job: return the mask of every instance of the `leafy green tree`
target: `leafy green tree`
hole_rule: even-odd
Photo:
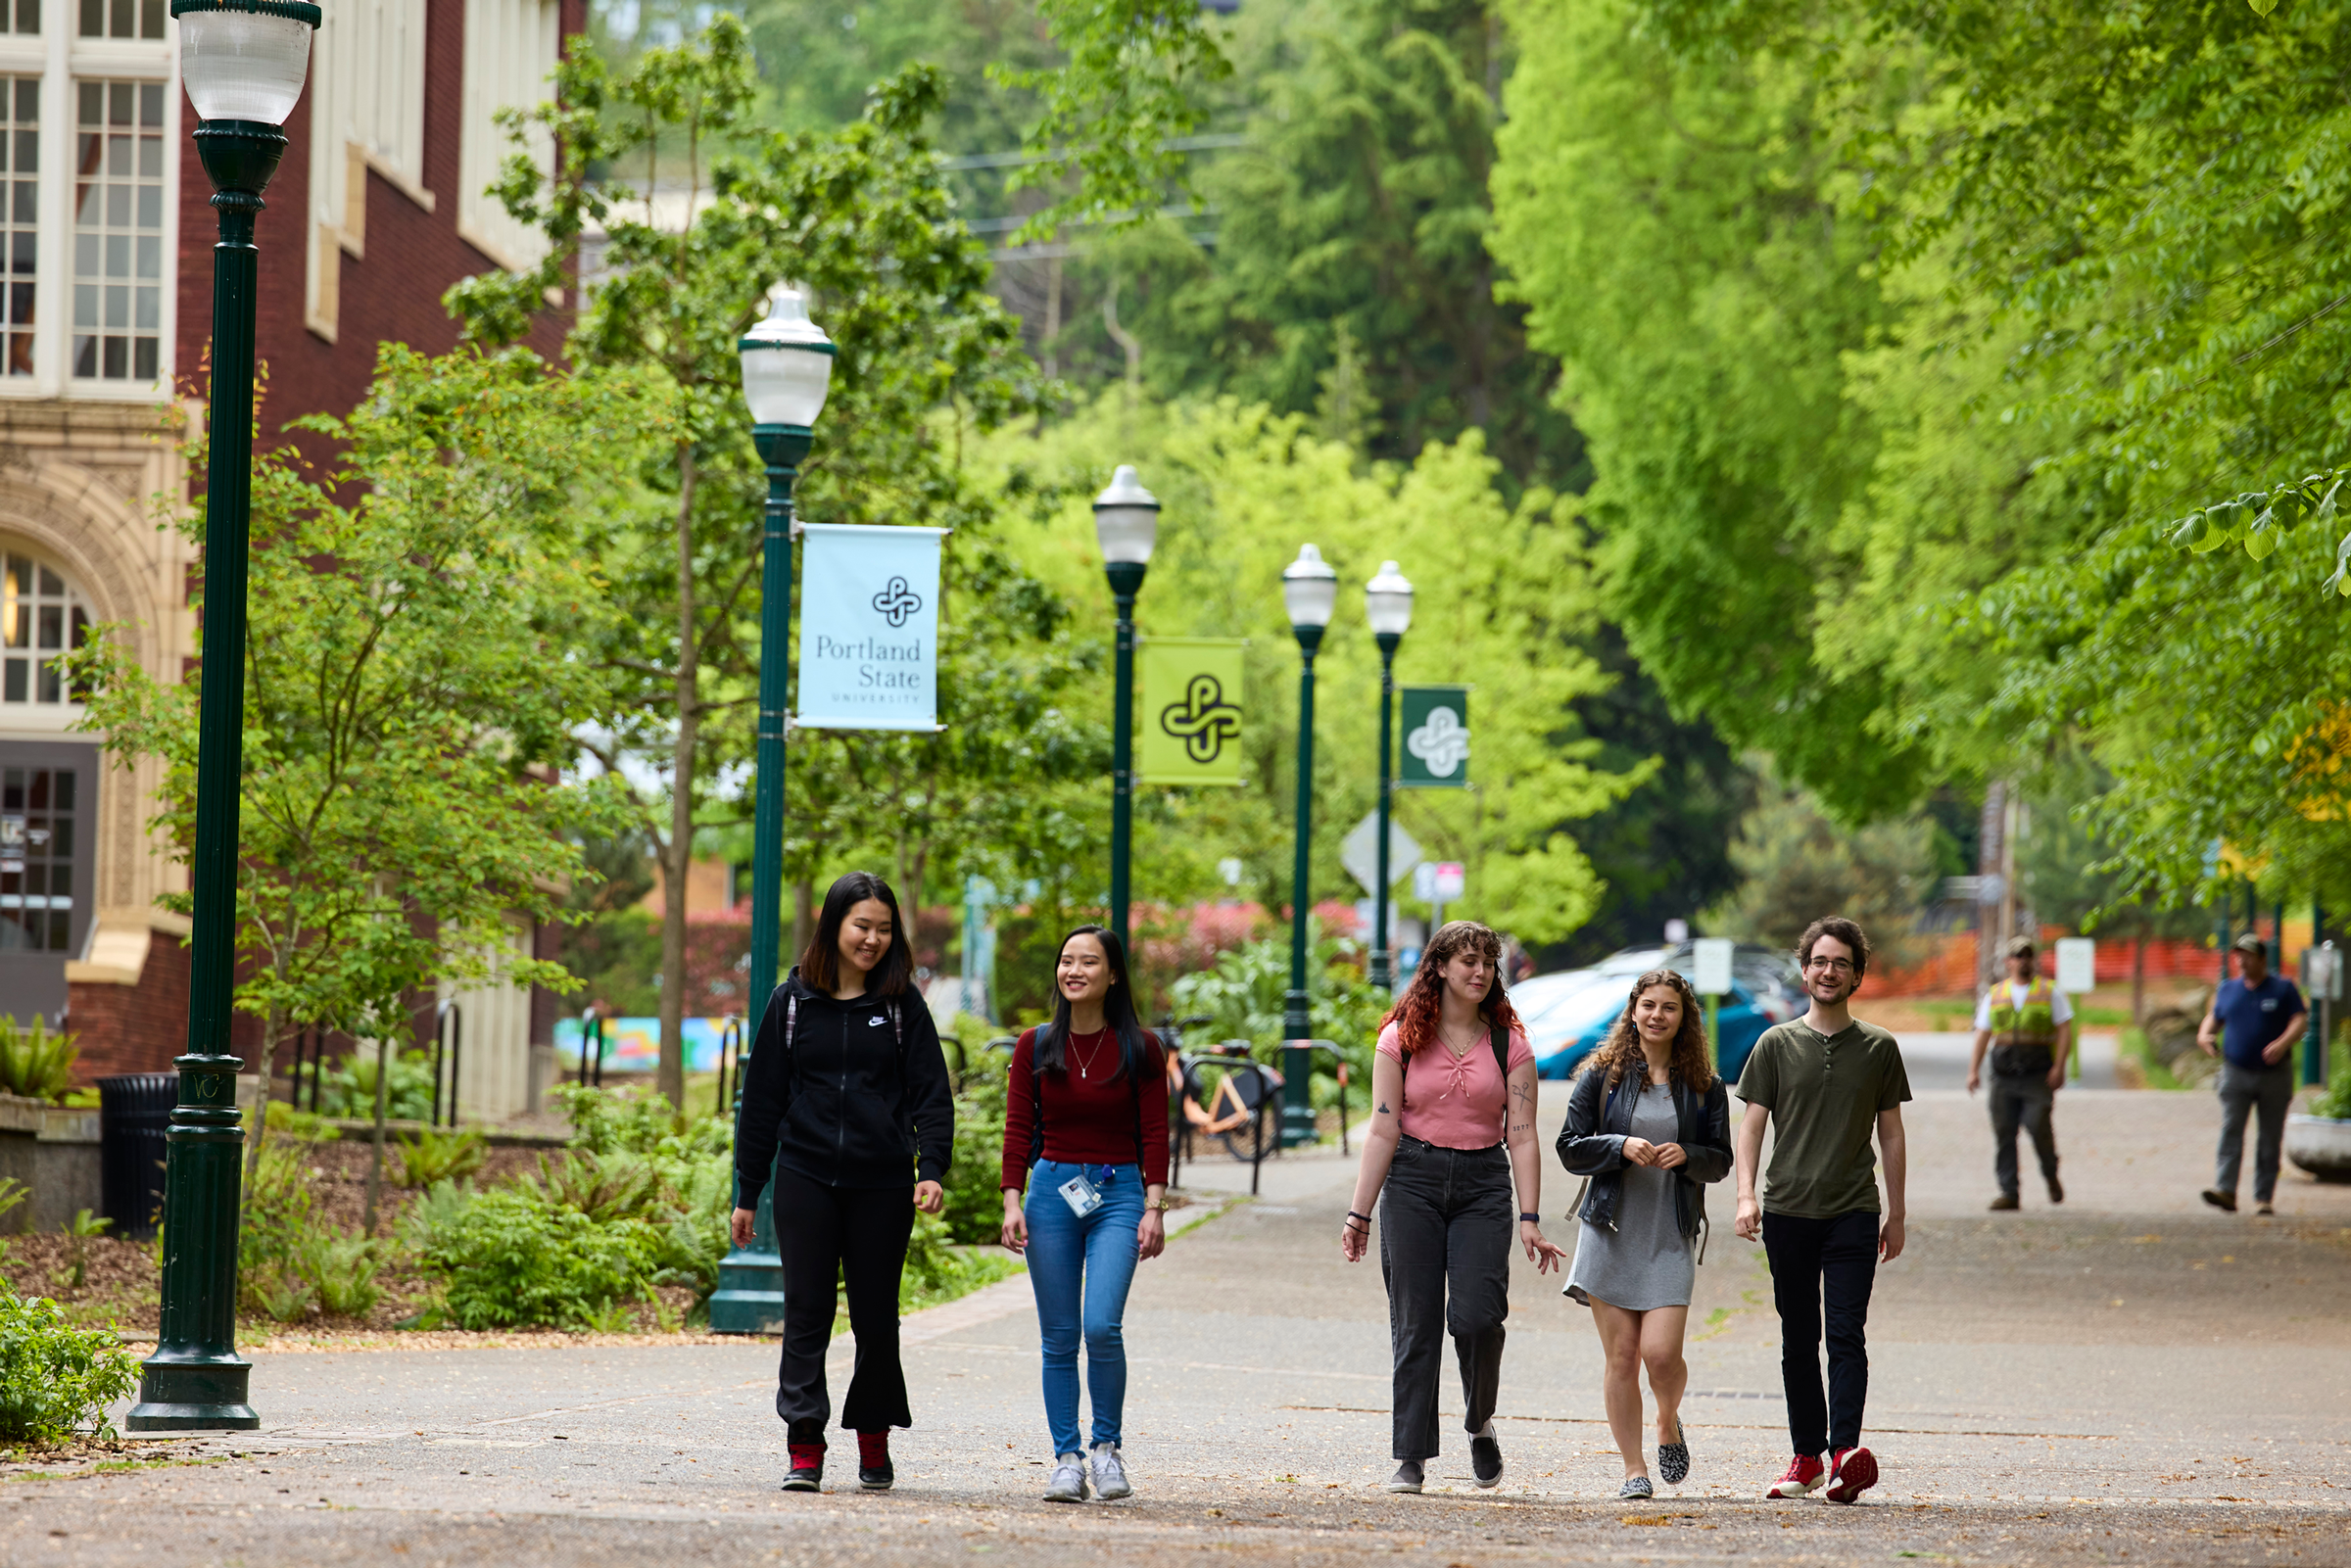
[[[607,279],[589,297],[570,343],[582,363],[638,368],[673,390],[684,411],[660,459],[644,472],[648,502],[613,511],[596,551],[611,574],[622,612],[590,654],[626,717],[600,751],[616,772],[627,755],[658,760],[668,788],[637,795],[638,828],[653,841],[664,873],[661,1089],[682,1103],[686,871],[700,829],[744,814],[726,768],[750,754],[759,623],[758,526],[765,485],[742,404],[736,344],[782,278],[808,289],[840,355],[818,440],[794,489],[800,515],[816,521],[922,524],[956,530],[944,573],[942,738],[844,735],[796,742],[790,768],[788,870],[799,880],[839,855],[893,851],[918,899],[931,840],[959,821],[977,831],[1053,815],[1027,793],[1088,764],[1086,736],[1057,724],[1052,694],[1083,661],[1056,641],[1057,606],[987,539],[991,510],[958,472],[967,440],[1037,405],[1042,388],[1009,316],[987,292],[984,256],[959,224],[926,129],[941,104],[941,74],[917,67],[877,87],[865,118],[831,132],[755,132],[749,118],[757,90],[744,24],[723,14],[684,45],[645,51],[620,78],[587,55],[564,64],[554,104],[537,116],[564,154],[552,180],[521,156],[508,162],[501,198],[552,242],[537,272],[475,277],[452,292],[452,305],[478,336],[511,339],[566,279],[589,222],[602,226]],[[591,176],[639,158],[649,179],[671,167],[703,195],[685,228],[662,228],[629,192]]]
[[[511,921],[561,919],[559,886],[587,873],[576,840],[613,822],[610,792],[561,776],[573,759],[571,734],[605,715],[603,688],[564,650],[606,612],[609,585],[582,549],[584,519],[623,503],[638,432],[657,438],[671,419],[668,400],[626,375],[556,373],[523,350],[488,356],[467,348],[435,359],[387,344],[367,399],[346,418],[307,417],[298,426],[337,445],[334,465],[321,477],[289,447],[256,455],[236,940],[240,966],[235,1005],[262,1022],[258,1069],[266,1080],[277,1044],[312,1025],[376,1038],[405,1033],[410,996],[494,976],[509,983],[568,985],[558,967],[514,955]],[[85,723],[120,759],[158,755],[167,765],[157,825],[183,862],[193,850],[198,733],[196,689],[152,678],[120,641],[102,635],[74,656],[72,679],[88,689]],[[179,526],[201,540],[202,506]],[[185,913],[187,893],[164,901]]]
[[[1881,966],[1899,965],[1911,955],[1918,914],[1934,894],[1933,825],[1923,814],[1852,830],[1836,822],[1809,792],[1766,777],[1729,853],[1742,878],[1738,890],[1704,917],[1704,930],[1791,950],[1812,920],[1837,913],[1862,924]]]

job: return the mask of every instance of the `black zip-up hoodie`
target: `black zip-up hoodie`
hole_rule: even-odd
[[[774,1165],[827,1186],[849,1188],[910,1187],[918,1180],[942,1181],[951,1160],[953,1131],[952,1088],[933,1017],[919,992],[838,1001],[804,982],[796,966],[765,1009],[744,1074],[736,1145],[740,1207],[754,1208]],[[796,1038],[787,1044],[784,1034],[789,999],[796,999]]]

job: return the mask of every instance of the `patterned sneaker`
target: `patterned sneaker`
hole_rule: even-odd
[[[1648,1475],[1628,1477],[1623,1482],[1616,1496],[1619,1500],[1636,1500],[1649,1499],[1654,1497],[1654,1488]]]
[[[1384,1486],[1385,1491],[1392,1494],[1418,1494],[1422,1492],[1424,1478],[1423,1465],[1419,1460],[1405,1460],[1400,1462],[1398,1469]]]
[[[1114,1443],[1101,1443],[1092,1447],[1090,1458],[1093,1484],[1096,1496],[1103,1500],[1114,1500],[1130,1497],[1132,1489],[1124,1466],[1120,1448]]]
[[[1058,1455],[1042,1500],[1077,1503],[1086,1500],[1088,1487],[1084,1455],[1077,1452]]]
[[[1848,1504],[1856,1500],[1859,1494],[1876,1484],[1879,1478],[1878,1465],[1871,1451],[1864,1446],[1836,1451],[1831,1468],[1829,1484],[1823,1497],[1829,1501]]]
[[[1671,1443],[1660,1443],[1657,1448],[1658,1474],[1667,1485],[1679,1486],[1686,1480],[1690,1469],[1690,1455],[1686,1441],[1686,1434],[1677,1415],[1675,1426],[1675,1441]]]
[[[821,1443],[810,1445],[789,1444],[790,1470],[781,1490],[811,1493],[820,1491],[825,1446]]]
[[[1828,1475],[1827,1468],[1817,1456],[1797,1455],[1781,1478],[1768,1488],[1764,1495],[1768,1498],[1792,1498],[1806,1496],[1823,1485]]]
[[[857,1433],[860,1454],[858,1478],[862,1490],[870,1492],[888,1491],[894,1483],[894,1470],[888,1452],[888,1431]]]
[[[1498,1485],[1504,1474],[1504,1462],[1497,1436],[1490,1419],[1483,1429],[1471,1437],[1470,1446],[1475,1484],[1482,1489],[1490,1489]]]

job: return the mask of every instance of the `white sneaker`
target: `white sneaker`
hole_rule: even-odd
[[[1074,1452],[1058,1455],[1043,1500],[1062,1502],[1081,1502],[1086,1499],[1088,1491],[1085,1462],[1083,1454]]]
[[[1118,1446],[1109,1442],[1093,1446],[1090,1459],[1092,1482],[1097,1497],[1104,1501],[1131,1497],[1132,1489],[1124,1467],[1122,1454]]]

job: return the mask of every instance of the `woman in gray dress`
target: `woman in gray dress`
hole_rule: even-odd
[[[1688,1376],[1682,1349],[1704,1218],[1703,1184],[1723,1179],[1733,1166],[1726,1089],[1712,1068],[1697,995],[1680,974],[1663,969],[1639,975],[1622,1016],[1584,1067],[1574,1087],[1557,1151],[1569,1173],[1587,1177],[1578,1242],[1564,1294],[1591,1308],[1605,1351],[1605,1406],[1625,1466],[1619,1497],[1638,1498],[1654,1495],[1644,1454],[1640,1372],[1646,1366],[1656,1404],[1658,1470],[1665,1483],[1679,1485],[1689,1474],[1690,1456],[1678,1410]]]

